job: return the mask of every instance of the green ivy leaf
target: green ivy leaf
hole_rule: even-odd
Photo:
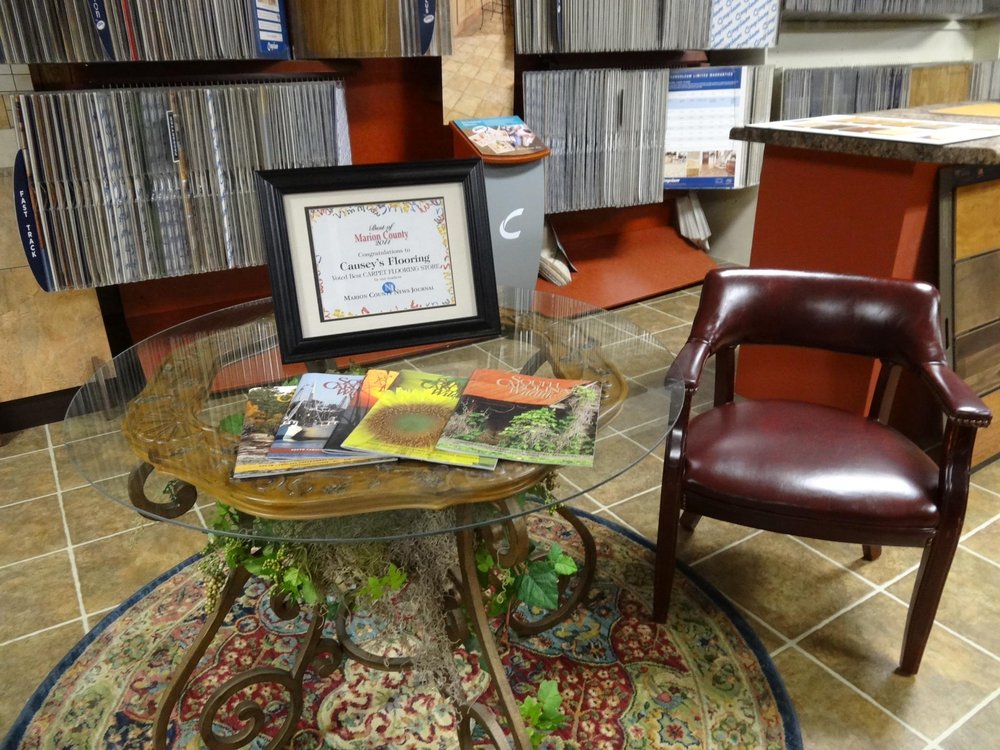
[[[490,599],[487,613],[490,618],[498,617],[504,614],[507,610],[508,606],[505,601],[498,601],[495,599]]]
[[[561,547],[557,544],[553,544],[548,553],[547,560],[552,564],[555,571],[558,575],[570,575],[577,572],[578,567],[574,559],[562,551]]]
[[[242,433],[244,418],[244,413],[235,413],[223,418],[219,423],[219,429],[223,432],[238,436]]]
[[[372,576],[368,576],[367,583],[364,589],[366,594],[373,600],[380,598],[384,594],[384,589],[381,578]]]
[[[539,728],[546,729],[554,729],[560,727],[565,720],[565,716],[560,711],[562,700],[556,680],[545,680],[540,683],[538,691],[538,700],[541,706],[541,720],[545,724],[539,724]]]
[[[547,733],[564,725],[568,718],[560,711],[562,700],[556,681],[552,680],[545,680],[540,683],[537,696],[527,696],[520,704],[519,709],[526,726],[531,743],[533,748],[539,748]]]
[[[493,559],[488,549],[483,545],[476,549],[475,558],[477,570],[483,573],[488,572],[494,565]]]
[[[406,572],[398,568],[394,564],[390,563],[388,573],[386,577],[386,584],[389,589],[395,591],[399,591],[406,582],[407,578]]]
[[[302,599],[308,604],[313,605],[319,602],[319,595],[311,579],[307,576],[302,580],[301,591]]]
[[[551,563],[544,560],[529,563],[524,573],[520,574],[516,580],[516,592],[519,599],[530,607],[537,607],[545,609],[555,609],[558,605],[558,577]]]
[[[563,554],[553,563],[555,572],[559,575],[569,575],[577,572],[578,568],[574,559],[568,555]]]
[[[247,556],[242,562],[244,568],[253,575],[260,575],[263,570],[263,561],[260,557],[252,556]]]
[[[520,705],[520,713],[526,724],[532,727],[536,727],[541,716],[542,712],[542,705],[532,696],[526,696]]]

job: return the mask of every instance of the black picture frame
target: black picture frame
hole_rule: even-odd
[[[260,171],[256,174],[278,337],[283,362],[290,363],[498,335],[500,323],[483,169],[481,161],[474,159]]]

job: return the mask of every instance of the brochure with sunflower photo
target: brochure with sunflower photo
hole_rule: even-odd
[[[465,387],[455,411],[448,422],[437,445],[440,449],[532,463],[583,466],[593,466],[601,387],[600,382],[540,377],[496,370],[480,369],[474,372]]]
[[[356,428],[342,443],[344,448],[379,453],[437,463],[492,470],[496,465],[496,459],[436,449],[437,442],[457,403],[466,378],[403,370],[391,380]]]

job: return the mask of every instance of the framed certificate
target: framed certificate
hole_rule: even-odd
[[[482,165],[478,160],[443,161],[264,171],[258,173],[257,181],[280,348],[285,363],[498,334],[499,316]]]

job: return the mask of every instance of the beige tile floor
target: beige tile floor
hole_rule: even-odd
[[[453,54],[442,59],[443,105],[446,123],[455,119],[492,117],[513,114],[514,56],[513,34],[509,24],[505,34],[499,14],[485,16],[482,28],[471,34],[453,37]]]
[[[919,676],[906,678],[893,674],[918,556],[916,550],[886,549],[880,561],[864,563],[858,547],[771,535],[705,519],[680,545],[680,556],[741,609],[771,653],[797,709],[808,750],[898,748],[963,750],[996,747],[1000,718],[1000,516],[1000,462],[975,473],[965,531]],[[67,461],[57,424],[18,433],[0,451],[0,676],[0,737],[6,732],[27,696],[52,666],[109,609],[147,581],[201,547],[203,539],[193,532],[147,523],[89,489]],[[649,536],[655,535],[661,457],[652,455],[626,476],[580,500],[579,505]],[[697,290],[679,292],[626,308],[623,312],[676,351],[685,338],[698,301]]]

